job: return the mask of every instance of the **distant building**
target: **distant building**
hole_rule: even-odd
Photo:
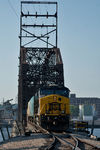
[[[80,120],[86,120],[84,121],[88,120],[86,121],[93,120],[94,110],[94,105],[88,104],[89,105],[85,104],[81,104],[80,106],[79,104],[79,116]]]
[[[11,119],[13,115],[12,112],[12,106],[10,102],[8,101],[6,102],[4,102],[3,105],[0,106],[0,119]]]
[[[13,104],[12,106],[13,114],[13,118],[14,120],[18,120],[18,104]]]
[[[12,104],[8,101],[10,100],[7,101],[2,104],[4,105],[0,105],[0,121],[7,120],[5,121],[13,119],[16,120],[18,115],[18,105],[16,104]]]
[[[70,94],[70,104],[73,105],[78,105],[78,106],[83,104],[86,105],[93,105],[95,108],[96,116],[99,120],[100,116],[100,98],[90,97],[76,97],[76,94]]]

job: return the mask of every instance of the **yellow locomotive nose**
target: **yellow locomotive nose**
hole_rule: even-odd
[[[70,111],[69,108],[69,98],[63,96],[55,95],[57,94],[54,94],[40,98],[39,102],[40,100],[40,115],[44,115],[42,114],[47,115],[47,114],[50,115],[62,115],[60,114],[64,115],[62,114],[68,114],[68,116],[70,112],[68,111]]]
[[[28,103],[28,105],[30,109],[33,105],[33,112],[34,113],[30,112],[35,115],[33,115],[33,120],[38,121],[41,126],[46,129],[54,130],[64,130],[68,129],[69,125],[70,110],[69,106],[69,89],[65,87],[42,87],[33,98],[33,103]],[[28,118],[31,118],[32,114],[31,116],[28,116]],[[62,126],[63,123],[63,128]]]
[[[55,102],[57,99],[57,97],[55,96],[53,98]]]

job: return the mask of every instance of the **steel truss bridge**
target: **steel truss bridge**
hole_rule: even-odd
[[[29,1],[22,1],[21,4],[20,25],[20,37],[19,35],[20,41],[20,50],[19,65],[19,69],[18,90],[18,117],[19,121],[23,122],[23,124],[26,124],[26,120],[27,106],[28,102],[30,99],[41,86],[45,86],[45,87],[51,84],[56,84],[59,86],[64,86],[64,81],[63,64],[61,55],[60,50],[57,46],[57,25],[58,19],[57,15],[58,13],[58,9],[57,2]],[[53,11],[48,11],[44,12],[44,7],[42,11],[42,7],[45,5],[46,9],[50,7],[49,6],[53,8]],[[38,8],[38,7],[38,5],[41,10],[41,12],[35,9]],[[53,19],[53,23],[52,24],[51,18]]]

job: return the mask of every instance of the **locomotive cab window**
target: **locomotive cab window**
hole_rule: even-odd
[[[40,95],[39,93],[40,97],[41,97],[54,94],[60,95],[66,97],[70,98],[69,97],[69,89],[65,87],[60,88],[58,87],[51,87],[47,88],[41,88],[40,91]]]
[[[44,96],[54,94],[54,92],[51,88],[51,90],[42,89],[44,90],[40,90],[40,95],[46,95]]]
[[[49,111],[56,110],[61,110],[61,104],[57,103],[50,103],[49,106]]]
[[[61,104],[54,103],[53,105],[53,109],[56,110],[61,110]]]
[[[69,97],[69,92],[66,90],[55,90],[55,94],[57,94],[65,97]]]

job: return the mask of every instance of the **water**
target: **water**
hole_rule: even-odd
[[[2,130],[4,134],[5,139],[7,140],[8,139],[8,135],[7,130],[6,128],[2,128]],[[1,133],[1,130],[0,132],[0,142],[4,141],[3,140]],[[10,134],[11,134],[11,128],[8,129]]]
[[[100,128],[95,128],[93,132],[93,135],[99,137],[100,137]],[[91,134],[91,129],[89,129],[89,130]]]

